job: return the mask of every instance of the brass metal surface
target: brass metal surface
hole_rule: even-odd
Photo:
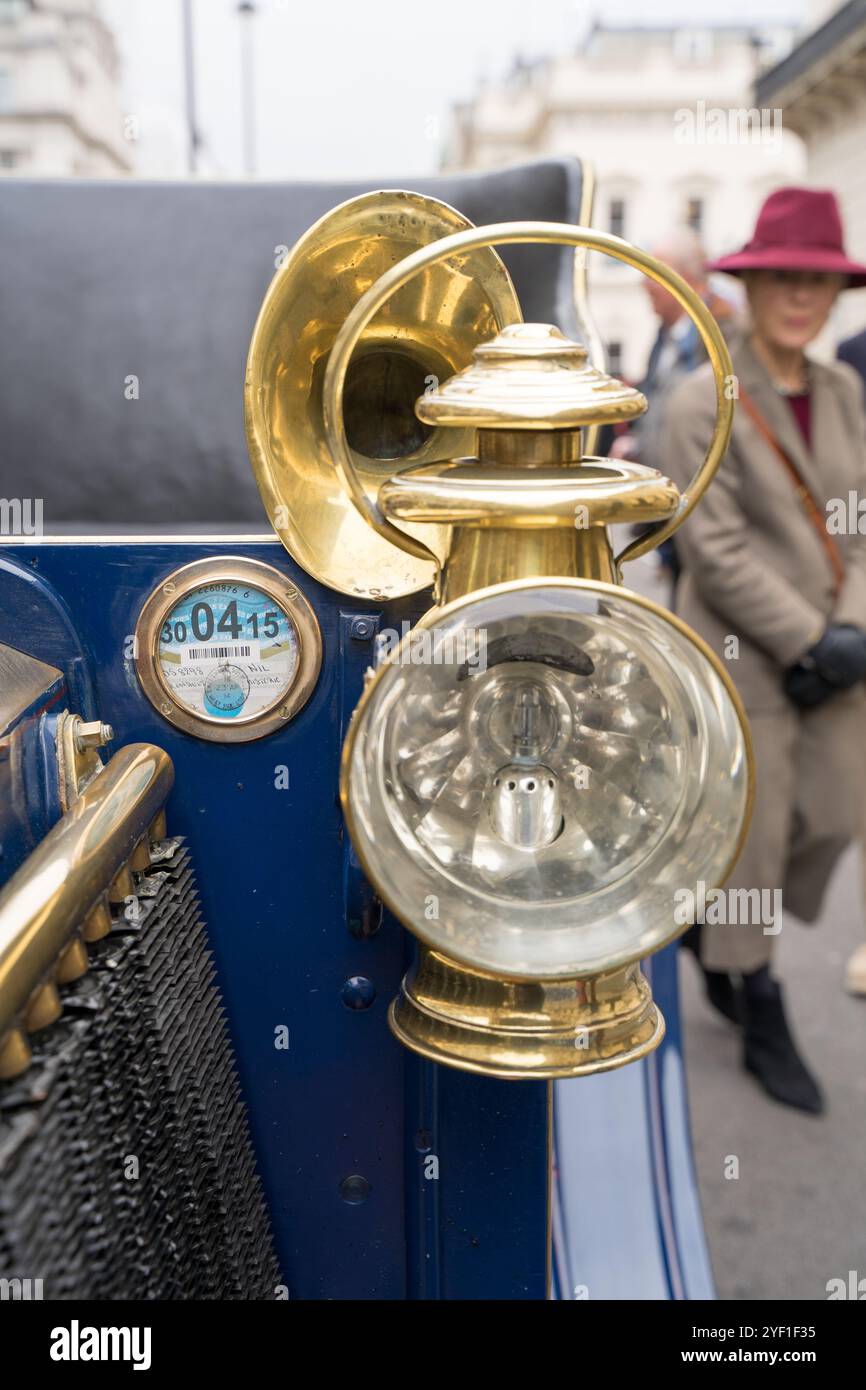
[[[449,522],[459,526],[528,528],[559,527],[573,530],[602,525],[625,524],[668,518],[677,512],[681,495],[672,481],[654,469],[635,463],[602,458],[582,460],[579,465],[523,468],[466,459],[408,470],[385,483],[379,493],[383,514],[406,520]]]
[[[471,364],[419,398],[415,411],[426,424],[458,426],[468,424],[477,429],[543,430],[573,429],[590,424],[632,421],[647,410],[647,399],[638,391],[589,364],[586,347],[567,338],[558,328],[551,324],[523,323],[506,326],[494,339],[475,347]]]
[[[67,983],[83,976],[88,969],[89,959],[84,941],[75,937],[62,953],[59,959],[56,975],[56,979],[59,984]]]
[[[447,562],[442,575],[440,602],[444,605],[471,593],[497,584],[555,576],[614,582],[613,557],[606,529],[599,525],[583,530],[556,528],[530,530],[463,527],[455,527]]]
[[[0,1041],[0,1080],[10,1079],[18,1075],[28,1067],[32,1058],[31,1050],[25,1034],[21,1029],[12,1029]]]
[[[124,904],[135,892],[135,883],[128,864],[123,864],[119,869],[109,885],[107,891],[108,903],[117,906]]]
[[[248,356],[245,387],[246,432],[252,466],[269,519],[287,550],[309,574],[340,593],[388,599],[419,591],[432,583],[438,555],[404,531],[397,549],[368,530],[345,495],[335,487],[335,471],[322,426],[322,382],[336,337],[354,305],[397,260],[470,224],[459,212],[438,200],[401,190],[384,190],[352,199],[327,214],[299,240],[270,284],[254,328]],[[472,442],[466,430],[424,431],[414,414],[414,400],[430,381],[444,379],[468,364],[474,346],[521,317],[519,304],[501,258],[487,247],[430,267],[378,314],[370,317],[347,359],[366,419],[365,450],[352,450],[352,468],[362,494],[374,501],[380,484],[402,466],[466,453]],[[425,534],[434,552],[442,552],[445,535]]]
[[[381,312],[388,300],[417,274],[450,257],[494,245],[534,242],[570,245],[603,252],[639,270],[665,287],[695,323],[713,368],[716,391],[716,415],[712,437],[705,457],[680,500],[676,514],[653,525],[618,556],[618,564],[642,554],[672,534],[693,510],[714,475],[727,447],[735,408],[727,388],[733,370],[726,343],[711,313],[684,279],[654,257],[616,237],[587,228],[558,223],[515,222],[458,232],[411,254],[392,267],[360,298],[337,335],[325,375],[323,408],[328,446],[344,487],[373,530],[396,545],[406,546],[406,537],[385,514],[378,502],[363,485],[347,442],[344,413],[346,375],[351,358],[369,323]],[[507,429],[512,423],[510,407],[503,411],[499,422]],[[484,417],[488,427],[495,422],[495,412],[487,411]],[[416,542],[408,547],[414,556],[419,554]]]
[[[133,871],[140,872],[145,871],[150,868],[151,864],[150,842],[149,837],[145,835],[134,850],[130,858],[130,867]]]
[[[88,943],[100,940],[110,932],[112,923],[111,911],[106,896],[98,901],[88,913],[84,921],[82,932],[83,939]]]
[[[587,264],[587,251],[585,247],[577,247],[573,252],[572,284],[574,303],[581,339],[588,347],[590,360],[600,371],[606,367],[607,357],[603,338],[595,322],[589,303]],[[581,192],[577,223],[582,226],[592,226],[596,184],[595,168],[590,161],[581,160]],[[588,427],[584,435],[584,446],[586,454],[591,456],[596,454],[600,426],[596,424]]]
[[[617,238],[566,224],[516,223],[460,232],[413,253],[393,266],[358,300],[336,337],[325,375],[323,406],[327,442],[338,473],[356,508],[379,537],[437,564],[436,606],[418,624],[425,629],[477,598],[550,581],[617,596],[621,562],[650,550],[685,520],[710,482],[728,445],[734,407],[726,389],[733,367],[718,326],[694,291],[668,267]],[[430,428],[468,428],[475,432],[472,455],[394,469],[376,490],[364,486],[348,443],[345,413],[348,370],[358,343],[392,296],[447,257],[491,246],[534,241],[576,246],[575,292],[585,292],[585,251],[599,250],[640,270],[667,288],[696,325],[714,370],[717,415],[706,455],[684,494],[656,470],[585,456],[601,424],[631,420],[647,409],[643,395],[606,375],[599,364],[589,366],[587,350],[550,325],[514,324],[475,348],[471,365],[418,395],[416,414]],[[660,1043],[665,1027],[636,959],[624,961],[611,951],[594,971],[556,980],[508,978],[479,971],[461,950],[458,931],[450,932],[447,959],[415,918],[407,923],[420,939],[417,957],[388,1013],[391,1029],[404,1044],[433,1061],[495,1077],[549,1079],[607,1070],[644,1056]],[[390,667],[387,662],[368,680],[344,745],[340,793],[347,826],[365,872],[391,910],[400,916],[383,864],[372,864],[356,831],[349,778],[353,750],[364,709]],[[720,661],[696,635],[660,606],[631,593],[628,598],[670,623],[699,649],[726,688],[743,734],[748,776],[744,816],[723,882],[741,850],[751,815],[755,781],[750,736],[741,702]],[[606,527],[637,522],[648,527],[614,560]],[[426,546],[406,537],[406,525],[427,525]],[[432,527],[449,528],[446,553],[431,541]]]
[[[509,981],[459,964],[422,944],[389,1012],[389,1026],[402,1043],[426,1058],[460,1069],[505,1079],[550,1079],[580,1076],[610,1070],[645,1056],[662,1042],[665,1022],[653,1002],[648,984],[636,963],[583,980]]]
[[[743,819],[729,859],[717,881],[707,885],[708,890],[718,888],[726,881],[742,851],[751,819],[754,801],[755,777],[754,753],[749,725],[741,698],[723,663],[702,638],[676,615],[649,598],[615,584],[557,575],[552,575],[497,583],[480,590],[474,589],[428,611],[412,631],[434,627],[445,618],[478,599],[506,592],[513,595],[523,589],[537,588],[547,577],[556,585],[615,599],[627,594],[629,602],[646,609],[673,627],[698,649],[712,668],[726,690],[742,732],[747,771],[747,791]],[[400,663],[399,648],[389,661],[383,662],[367,681],[347,732],[342,751],[340,773],[340,798],[347,829],[364,872],[387,907],[401,920],[399,908],[390,891],[387,866],[370,860],[364,850],[362,838],[357,832],[351,785],[351,766],[355,741],[360,729],[365,706],[373,697],[379,683],[392,675]],[[656,947],[661,949],[685,930],[672,918],[670,935]],[[462,958],[456,941],[451,955],[471,970],[476,969],[473,960]],[[630,961],[610,960],[603,967],[604,971],[618,969]],[[413,923],[412,931],[423,940],[423,928]],[[432,939],[428,944],[435,950],[437,942]]]
[[[82,743],[79,737],[83,722],[79,714],[63,710],[59,716],[56,737],[60,798],[61,806],[64,812],[70,809],[86,785],[102,771],[104,765],[94,743]]]
[[[173,725],[204,740],[228,743],[246,742],[263,737],[282,727],[302,709],[315,688],[322,664],[322,637],[313,608],[289,577],[267,564],[241,556],[226,555],[194,561],[173,571],[157,586],[143,605],[136,627],[134,648],[136,672],[146,695],[158,712]],[[159,657],[160,630],[167,616],[184,597],[203,584],[235,581],[256,588],[267,594],[282,609],[294,627],[298,645],[298,664],[290,687],[280,693],[273,703],[254,715],[225,720],[192,711],[180,703],[164,678]]]
[[[479,429],[477,433],[477,456],[480,464],[493,463],[499,466],[515,466],[528,470],[538,467],[579,464],[584,457],[583,430],[530,431],[497,429]]]
[[[42,985],[35,991],[28,1004],[24,1016],[24,1026],[29,1034],[48,1026],[57,1020],[63,1010],[56,986],[52,980]]]
[[[55,1004],[54,982],[58,962],[71,945],[83,923],[90,922],[105,893],[167,797],[174,777],[169,755],[152,745],[134,744],[121,749],[85,789],[75,804],[54,826],[0,892],[0,1047],[8,1034],[22,1026],[44,1026]]]

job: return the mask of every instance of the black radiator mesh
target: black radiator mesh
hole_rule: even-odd
[[[273,1299],[280,1281],[222,1009],[187,852],[178,841],[164,844],[164,858],[137,881],[139,896],[105,939],[90,948],[91,969],[81,980],[63,988],[64,1013],[55,1025],[33,1036],[34,1063],[19,1079],[0,1083],[0,1278],[41,1280],[45,1299]]]

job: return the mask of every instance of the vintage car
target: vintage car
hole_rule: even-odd
[[[358,185],[10,181],[2,195],[0,695],[0,1275],[17,1296],[51,1299],[692,1299],[713,1297],[689,1137],[671,902],[676,883],[723,881],[749,816],[751,765],[742,711],[722,667],[677,618],[622,586],[621,565],[666,538],[699,500],[725,448],[731,408],[720,391],[717,428],[692,488],[682,495],[657,472],[593,455],[598,428],[642,412],[644,397],[606,374],[586,301],[585,254],[604,251],[666,283],[693,316],[720,378],[729,359],[713,319],[680,279],[646,254],[592,228],[592,176],[566,159],[493,173]],[[614,556],[610,526],[642,529]]]

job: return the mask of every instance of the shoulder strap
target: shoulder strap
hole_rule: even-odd
[[[824,517],[795,463],[788,454],[746,390],[740,385],[738,400],[756,428],[783,464],[793,484],[797,496],[824,549],[832,568],[834,579],[834,598],[838,596],[845,578],[845,568],[839,548],[827,529]]]

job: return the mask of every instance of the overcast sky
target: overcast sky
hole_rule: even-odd
[[[696,0],[659,0],[654,4],[615,0],[600,7],[580,0],[279,0],[257,0],[257,18],[240,21],[235,0],[194,0],[199,123],[206,138],[210,171],[232,176],[242,173],[239,27],[250,21],[254,32],[257,90],[258,173],[272,177],[323,177],[426,173],[435,170],[452,102],[471,97],[481,76],[496,77],[509,68],[515,55],[530,57],[566,52],[576,46],[592,14],[601,12],[608,23],[706,22],[712,11]],[[142,173],[182,172],[183,110],[181,0],[100,0],[103,13],[115,31],[123,57],[124,109],[140,119]],[[724,19],[756,22],[801,22],[819,0],[725,0]]]

